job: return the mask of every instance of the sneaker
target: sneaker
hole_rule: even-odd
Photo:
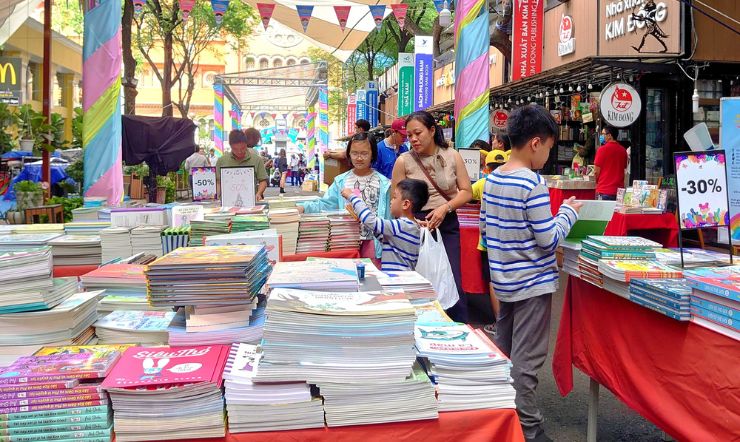
[[[492,323],[494,324],[489,324],[484,326],[483,328],[485,333],[486,333],[494,337],[496,336],[496,332],[497,328],[496,327],[496,323]]]
[[[287,192],[285,190],[284,188],[280,188],[280,189],[279,193],[283,194]]]
[[[534,438],[525,438],[525,442],[555,442],[544,432],[545,431],[540,429],[537,433]]]

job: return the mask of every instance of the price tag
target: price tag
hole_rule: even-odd
[[[478,181],[480,174],[480,151],[476,149],[458,149],[459,152],[462,158],[471,181]]]
[[[193,201],[199,201],[212,200],[216,199],[216,167],[193,167],[190,172],[192,181],[193,193]]]
[[[680,212],[679,220],[681,229],[693,229],[707,227],[727,226],[729,222],[726,175],[726,157],[724,151],[717,150],[704,152],[688,152],[678,153],[674,155],[678,193],[678,200]]]

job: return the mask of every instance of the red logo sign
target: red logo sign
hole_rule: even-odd
[[[622,88],[616,87],[611,97],[611,103],[614,109],[619,112],[626,112],[631,108],[633,100],[632,94],[626,89]]]
[[[561,21],[559,29],[559,37],[561,43],[566,43],[572,38],[573,32],[573,22],[570,16],[563,15]]]
[[[508,118],[508,113],[504,110],[498,109],[494,111],[493,118],[493,124],[496,128],[505,129]]]

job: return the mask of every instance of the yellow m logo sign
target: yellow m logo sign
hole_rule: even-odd
[[[12,63],[6,63],[0,64],[0,84],[6,83],[6,77],[9,71],[10,75],[10,85],[17,85],[17,80],[15,68]]]

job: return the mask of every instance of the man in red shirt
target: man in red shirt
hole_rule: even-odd
[[[600,200],[616,200],[617,189],[624,186],[625,172],[628,162],[628,156],[625,148],[617,141],[618,131],[615,127],[607,126],[602,129],[600,139],[602,146],[597,149],[594,163],[595,167],[596,187],[596,197]]]

